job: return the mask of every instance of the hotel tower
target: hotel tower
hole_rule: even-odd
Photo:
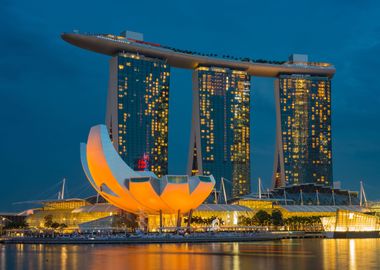
[[[120,53],[110,58],[110,75],[107,102],[106,122],[113,145],[125,162],[136,170],[149,170],[155,173],[159,177],[168,174],[168,125],[169,91],[170,66],[161,59],[145,57],[141,55],[133,53]]]
[[[188,172],[189,175],[208,175],[212,174],[216,180],[216,189],[220,190],[221,178],[225,178],[225,186],[227,198],[235,197],[244,195],[250,193],[250,75],[246,72],[227,68],[200,66],[193,71],[193,106],[192,127],[190,141]]]
[[[333,182],[332,175],[332,154],[331,131],[331,83],[330,78],[323,76],[315,76],[304,74],[284,74],[278,76],[275,81],[275,95],[277,123],[274,175],[273,177],[274,187],[278,187],[296,184],[312,183],[332,186]],[[297,56],[299,57],[291,60],[293,63],[306,62],[305,56]]]

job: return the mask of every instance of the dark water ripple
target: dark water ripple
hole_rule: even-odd
[[[317,269],[380,269],[380,239],[305,239],[301,240],[285,240],[277,242],[231,243],[199,244],[168,244],[162,245],[158,244],[142,245],[24,245],[20,244],[8,245],[0,245],[0,270],[45,269],[81,270],[86,269],[98,270],[139,269],[173,269],[178,270],[219,269],[248,269],[252,270],[289,269],[297,270],[302,269],[312,270]]]

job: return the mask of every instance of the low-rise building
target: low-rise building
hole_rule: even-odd
[[[33,214],[29,215],[26,219],[30,229],[42,230],[47,229],[60,229],[66,232],[71,232],[79,229],[79,224],[114,215],[120,214],[122,210],[114,206],[107,203],[100,203],[95,206],[86,200],[84,199],[73,199],[57,200],[44,202],[42,207],[38,209],[35,209]]]

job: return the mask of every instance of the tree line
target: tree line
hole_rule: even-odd
[[[319,231],[323,229],[321,221],[320,216],[294,216],[287,218],[283,218],[282,212],[276,209],[272,211],[272,215],[263,210],[259,210],[253,217],[239,216],[239,225],[246,226],[284,226],[288,228],[286,229],[292,230]]]

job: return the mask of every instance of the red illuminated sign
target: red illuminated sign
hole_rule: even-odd
[[[145,152],[143,156],[143,157],[137,160],[137,161],[135,165],[135,170],[144,171],[144,170],[148,170],[149,164],[149,157]]]

